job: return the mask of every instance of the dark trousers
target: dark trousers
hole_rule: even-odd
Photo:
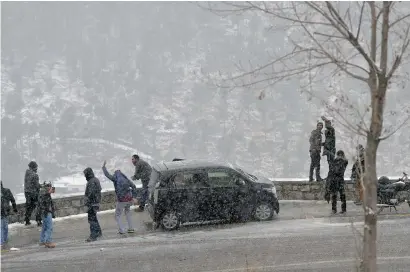
[[[88,207],[88,220],[90,227],[90,237],[91,239],[95,239],[103,234],[102,233],[102,232],[97,216],[98,207],[96,207],[90,206],[92,207]]]
[[[316,180],[321,180],[320,173],[320,163],[321,157],[320,150],[318,151],[310,151],[311,162],[310,166],[309,179],[312,180],[313,180],[313,173],[315,169],[316,171]]]
[[[148,189],[149,179],[144,179],[140,182],[142,182],[142,189],[141,196],[139,202],[139,207],[143,209],[147,200],[148,196]]]
[[[25,221],[26,223],[30,222],[30,219],[33,212],[38,204],[38,200],[39,196],[37,193],[29,193],[25,192],[26,203],[25,204]],[[41,215],[38,213],[36,213],[36,221],[39,223],[41,223]]]
[[[333,162],[335,158],[335,152],[337,151],[333,150],[327,150],[325,154],[327,158],[328,166],[329,171],[328,174],[329,175],[332,165]]]
[[[337,196],[338,192],[340,194],[341,208],[342,212],[346,212],[346,197],[345,192],[344,181],[342,182],[338,181],[340,182],[335,181],[335,183],[332,187],[331,190],[332,208],[333,211],[337,211]]]

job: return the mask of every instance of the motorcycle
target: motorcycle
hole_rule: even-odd
[[[393,183],[390,179],[384,176],[380,177],[378,181],[377,192],[377,201],[378,205],[382,209],[378,212],[380,212],[386,207],[393,208],[397,211],[396,207],[402,203],[407,202],[410,208],[410,181],[407,174],[403,171],[403,176]]]

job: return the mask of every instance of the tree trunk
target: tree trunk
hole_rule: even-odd
[[[364,199],[363,204],[365,216],[364,221],[363,252],[363,262],[362,271],[367,272],[373,272],[377,271],[377,216],[376,212],[377,208],[377,173],[376,164],[377,152],[383,125],[383,117],[385,97],[387,86],[387,80],[384,78],[379,76],[378,84],[370,84],[371,91],[372,95],[371,100],[372,110],[370,130],[367,136],[367,141],[365,157],[364,193]]]

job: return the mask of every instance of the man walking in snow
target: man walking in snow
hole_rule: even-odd
[[[106,161],[104,161],[102,169],[106,177],[111,180],[114,184],[115,191],[116,195],[116,205],[115,216],[116,220],[119,230],[119,234],[124,234],[125,232],[124,228],[121,221],[121,217],[123,209],[127,220],[128,226],[128,233],[134,233],[131,214],[130,212],[130,208],[133,203],[133,192],[137,191],[135,184],[128,179],[120,170],[116,170],[112,176],[106,169]]]
[[[39,177],[37,173],[38,166],[35,161],[31,161],[28,165],[29,169],[26,170],[24,184],[24,191],[26,200],[25,209],[25,226],[30,225],[30,219],[33,212],[38,204],[39,193],[40,189]],[[37,225],[41,227],[41,217],[38,216],[38,213],[36,213],[36,217]]]
[[[139,203],[139,211],[143,211],[145,206],[145,203],[148,197],[148,185],[149,183],[152,170],[151,166],[145,161],[141,159],[138,155],[134,154],[132,157],[132,162],[135,167],[135,172],[131,179],[134,180],[140,179],[142,184],[142,194]]]
[[[363,200],[363,186],[362,181],[365,171],[365,151],[364,147],[360,144],[356,147],[357,155],[358,153],[357,158],[352,168],[351,176],[351,180],[355,183],[356,193],[356,200],[354,203],[357,205],[361,205]]]
[[[337,155],[332,163],[332,167],[329,173],[328,179],[330,192],[332,201],[332,212],[337,214],[337,195],[339,192],[341,203],[341,213],[346,213],[346,202],[345,187],[344,176],[345,172],[348,162],[343,151],[339,150],[336,155]]]
[[[96,241],[98,237],[102,237],[102,231],[97,217],[97,213],[99,210],[101,199],[101,193],[102,187],[101,189],[100,181],[96,178],[92,169],[89,167],[83,171],[85,177],[87,181],[85,192],[85,204],[88,209],[87,214],[88,212],[88,221],[90,225],[90,237],[85,241],[89,242]]]

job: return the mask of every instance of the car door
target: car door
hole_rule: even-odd
[[[210,191],[209,185],[207,185],[207,177],[206,173],[202,170],[188,170],[178,174],[183,176],[183,181],[181,181],[181,177],[175,176],[174,178],[177,182],[175,182],[176,186],[175,187],[177,191],[176,193],[179,194],[180,202],[178,205],[180,206],[182,220],[185,222],[193,222],[204,221],[208,220],[209,215]],[[181,185],[178,185],[178,180]]]
[[[238,193],[240,188],[239,184],[236,183],[236,177],[234,171],[229,169],[221,168],[212,168],[207,170],[208,174],[208,182],[211,188],[212,200],[211,204],[212,216],[216,219],[227,219],[231,218],[234,212],[238,197]]]

